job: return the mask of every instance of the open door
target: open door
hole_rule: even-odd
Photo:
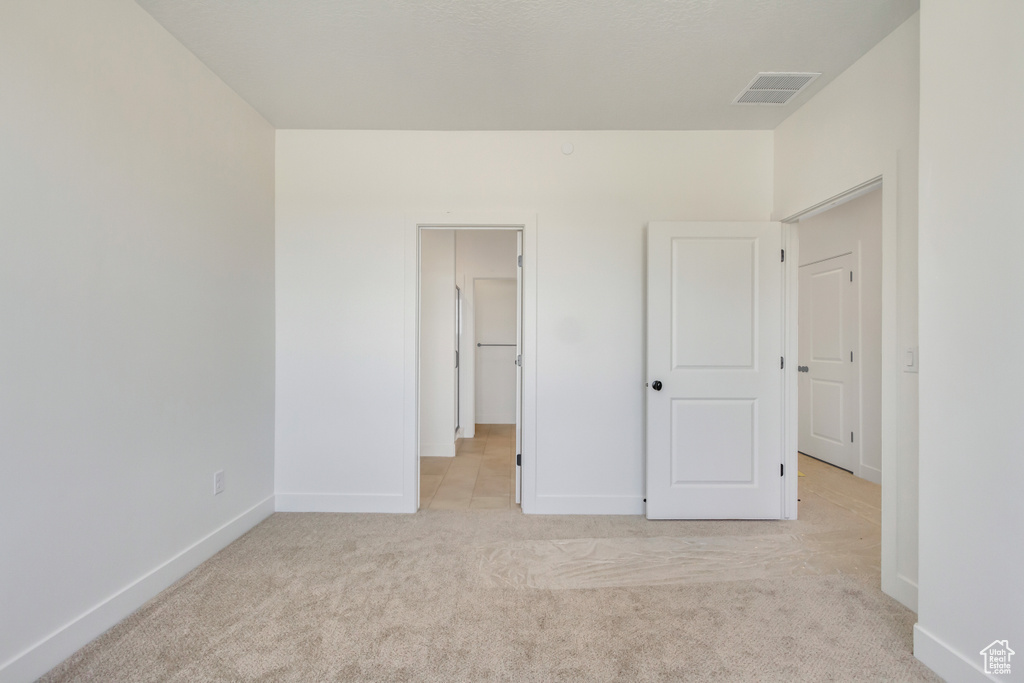
[[[853,276],[856,254],[847,254],[802,266],[799,271],[799,438],[798,445],[800,452],[851,472],[856,472],[859,464],[859,440],[854,436],[859,424],[860,390],[857,350],[860,335],[859,322],[859,292]]]
[[[782,227],[777,223],[700,223],[664,222],[650,224],[648,233],[647,334],[647,517],[651,519],[781,519],[783,514],[783,315]]]
[[[516,297],[516,396],[515,455],[516,459],[515,476],[515,502],[521,505],[522,499],[522,409],[523,387],[523,366],[522,362],[523,342],[523,274],[522,270],[523,256],[523,234],[520,230],[517,234],[517,268]]]

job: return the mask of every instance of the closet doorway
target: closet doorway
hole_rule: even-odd
[[[421,228],[419,258],[419,508],[433,510],[518,509],[521,501],[522,385],[522,230],[511,229]]]

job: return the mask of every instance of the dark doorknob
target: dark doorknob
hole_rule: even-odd
[[[662,382],[659,380],[654,380],[651,385],[654,390],[659,391],[662,389]]]

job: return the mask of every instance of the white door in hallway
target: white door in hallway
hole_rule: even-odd
[[[651,519],[777,519],[782,517],[783,355],[783,296],[782,229],[779,223],[715,223],[651,222],[648,233],[647,332],[647,517]]]
[[[798,447],[800,452],[853,472],[858,458],[857,434],[859,421],[859,291],[855,273],[856,255],[850,253],[799,267],[799,273],[799,426]]]

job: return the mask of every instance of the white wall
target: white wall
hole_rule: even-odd
[[[414,510],[403,489],[403,412],[406,240],[416,221],[451,209],[460,213],[517,211],[537,215],[537,503],[533,512],[642,512],[643,489],[644,226],[648,220],[767,220],[772,206],[772,132],[452,132],[277,131],[277,423],[276,477],[279,509]],[[576,145],[572,156],[560,152],[565,141]],[[375,283],[368,297],[363,284]]]
[[[897,223],[898,242],[886,247],[888,255],[896,254],[893,272],[897,291],[894,327],[898,328],[889,352],[893,359],[902,358],[901,349],[917,346],[917,189],[919,57],[919,15],[915,14],[785,121],[775,130],[775,219],[783,219],[847,191],[879,175],[887,175],[883,189],[883,219]],[[917,373],[896,371],[899,361],[895,359],[890,373],[896,375],[894,408],[887,419],[894,420],[892,441],[898,446],[893,471],[898,473],[898,484],[883,492],[885,508],[895,507],[895,533],[883,532],[883,542],[895,545],[884,547],[883,572],[883,589],[915,609],[918,567],[917,534],[918,453],[917,420],[918,391]]]
[[[455,456],[455,354],[456,342],[455,297],[456,271],[455,230],[423,230],[420,235],[420,397],[419,440],[421,456],[450,457]]]
[[[486,346],[475,348],[475,415],[481,424],[516,424],[517,373],[516,358],[516,331],[517,281],[513,279],[476,278],[473,282],[475,339],[486,344],[511,344],[511,346]]]
[[[921,377],[921,462],[920,607],[914,654],[949,681],[983,680],[981,650],[995,639],[1006,639],[1018,654],[1011,659],[1013,673],[998,680],[1024,681],[1024,589],[1020,578],[1024,559],[1024,456],[1024,356],[1020,353],[1024,332],[1024,267],[1024,205],[1021,200],[1024,183],[1024,40],[1024,4],[1014,0],[927,0],[921,9],[921,131],[920,242],[922,362]]]
[[[860,372],[860,422],[857,441],[859,455],[854,474],[881,484],[881,386],[882,258],[882,192],[876,190],[799,223],[799,258],[801,266],[851,252],[857,255],[855,281],[860,297],[860,338],[857,368]]]
[[[478,278],[517,278],[517,245],[516,230],[458,230],[456,234],[457,277],[463,290],[463,345],[462,372],[460,376],[461,400],[461,423],[464,437],[470,438],[474,435],[476,421],[476,369],[475,303],[473,281]]]
[[[0,137],[0,487],[0,681],[25,681],[41,675],[272,511],[274,354],[273,263],[274,134],[272,128],[131,0],[9,0],[0,4],[0,80],[3,84]],[[213,471],[226,471],[226,492],[213,496]]]

